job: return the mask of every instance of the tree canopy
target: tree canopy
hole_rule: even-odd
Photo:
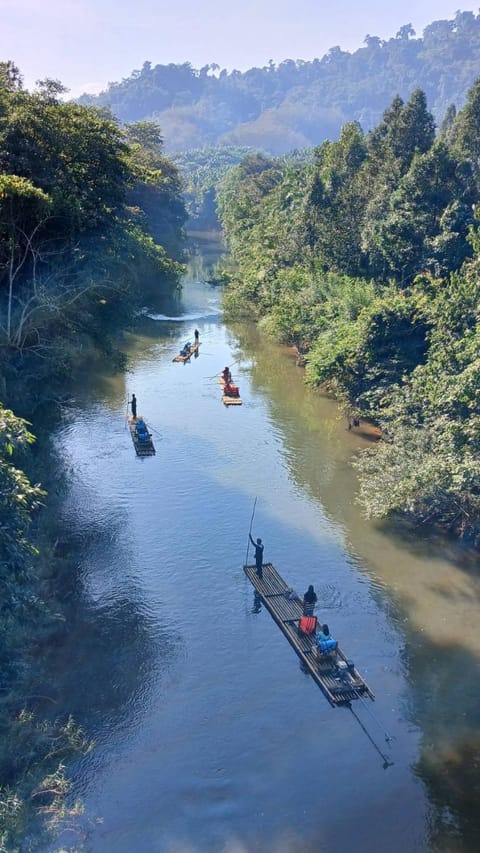
[[[224,176],[218,191],[218,210],[237,269],[224,300],[228,312],[254,311],[262,327],[306,353],[308,382],[334,389],[352,413],[375,420],[384,434],[378,447],[360,455],[361,499],[369,515],[380,516],[402,511],[418,521],[438,522],[480,544],[480,370],[479,228],[476,213],[480,195],[475,115],[479,88],[477,82],[469,93],[465,107],[451,117],[436,139],[424,92],[414,91],[406,102],[396,96],[376,127],[366,134],[356,122],[344,125],[337,142],[325,142],[314,150],[314,158],[294,161],[251,154]]]
[[[3,353],[34,351],[45,356],[54,342],[70,334],[80,315],[83,331],[90,325],[94,333],[100,312],[103,324],[109,309],[132,296],[140,278],[156,280],[164,286],[178,275],[182,255],[183,227],[186,217],[177,167],[164,155],[162,135],[157,124],[144,122],[122,128],[108,111],[59,100],[63,88],[55,81],[44,81],[34,93],[24,91],[19,73],[11,62],[0,66],[0,328],[0,344]]]

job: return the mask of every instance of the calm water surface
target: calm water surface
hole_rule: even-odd
[[[480,643],[478,567],[461,550],[433,537],[420,539],[408,531],[366,523],[355,504],[356,482],[349,460],[370,438],[348,432],[334,402],[306,389],[290,352],[262,338],[251,324],[228,327],[222,321],[219,290],[204,283],[201,259],[197,258],[185,280],[182,296],[143,318],[140,331],[128,340],[128,370],[124,375],[91,377],[55,442],[71,469],[69,494],[63,509],[64,521],[76,543],[75,613],[69,639],[55,652],[52,677],[61,700],[96,740],[96,750],[75,766],[75,791],[85,800],[86,849],[93,851],[184,853],[270,851],[297,853],[364,851],[472,851],[480,849],[479,790],[480,718],[478,703]],[[267,613],[256,606],[252,589],[242,571],[254,497],[258,497],[253,532],[265,541],[265,556],[301,594],[313,582],[319,598],[319,617],[327,621],[376,694],[376,703],[357,712],[378,745],[395,763],[388,769],[348,709],[331,709]],[[154,434],[157,456],[138,460],[125,424],[126,398],[132,393]],[[245,404],[240,408],[224,408],[215,374],[229,363]],[[172,364],[172,358],[197,327],[201,334],[200,356],[187,364]],[[386,744],[382,729],[395,739]]]

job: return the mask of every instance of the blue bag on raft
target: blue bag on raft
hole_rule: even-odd
[[[317,638],[317,644],[321,652],[326,653],[336,650],[337,646],[337,641],[333,639],[321,639]]]

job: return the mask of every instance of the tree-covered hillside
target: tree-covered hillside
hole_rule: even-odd
[[[263,329],[305,351],[309,382],[333,389],[345,403],[352,420],[367,416],[382,427],[383,441],[360,457],[361,497],[368,514],[381,517],[399,511],[423,522],[438,522],[480,544],[480,234],[478,213],[480,201],[480,80],[470,90],[465,108],[447,122],[437,138],[423,91],[416,90],[406,103],[396,96],[376,127],[365,135],[357,123],[346,123],[337,142],[325,142],[316,149],[313,163],[251,154],[225,175],[218,193],[219,213],[237,270],[225,297],[225,308],[235,313],[245,309],[257,316]]]
[[[319,144],[324,139],[335,139],[345,122],[358,121],[364,130],[369,130],[378,122],[384,109],[397,93],[406,100],[417,87],[424,91],[436,122],[440,124],[450,105],[463,106],[467,90],[478,76],[480,65],[480,16],[470,12],[458,12],[453,20],[438,20],[426,27],[422,37],[417,37],[410,25],[402,26],[395,37],[385,41],[367,34],[363,47],[351,54],[335,46],[322,58],[309,61],[287,59],[278,65],[271,62],[266,67],[230,72],[211,63],[196,71],[189,63],[153,66],[149,61],[120,83],[113,83],[97,97],[83,95],[80,102],[109,107],[122,122],[135,122],[148,118],[159,122],[171,152],[220,145],[255,147],[275,154]]]

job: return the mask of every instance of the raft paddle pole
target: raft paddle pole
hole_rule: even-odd
[[[372,745],[377,752],[383,760],[383,769],[387,769],[395,764],[388,755],[382,751],[359,717],[352,707],[350,703],[345,707],[347,707],[351,712]]]
[[[245,565],[249,564],[248,563],[248,556],[250,540],[250,537],[252,529],[255,512],[257,500],[257,497],[255,497],[252,513],[250,524],[248,537],[247,542],[247,547],[245,561]]]
[[[212,376],[206,377],[203,379],[212,380],[220,375],[221,371],[218,371],[217,373]],[[228,365],[229,369],[233,366],[239,363],[237,362],[239,361],[235,361]]]

